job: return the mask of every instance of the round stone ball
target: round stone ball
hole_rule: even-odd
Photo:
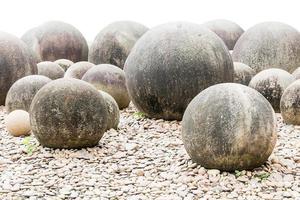
[[[92,63],[85,61],[80,61],[82,62],[78,62],[70,66],[65,73],[64,77],[67,78],[72,78],[81,79],[86,72],[95,65]]]
[[[93,86],[83,81],[76,79],[65,79],[63,78],[50,82],[38,91],[32,102],[30,109],[30,121],[33,133],[42,146],[53,148],[65,148],[69,149],[74,148],[78,148],[91,147],[97,145],[104,133],[107,127],[107,119],[108,117],[107,106],[103,97]]]
[[[283,119],[287,124],[300,125],[300,80],[297,80],[287,87],[284,91],[280,101],[280,108]]]
[[[99,90],[103,97],[106,103],[107,107],[108,115],[107,130],[112,129],[110,128],[117,129],[118,127],[120,117],[120,113],[118,105],[114,98],[109,94],[103,91]]]
[[[204,89],[214,84],[233,81],[233,63],[229,52],[223,41],[214,33],[208,29],[199,25],[185,22],[176,22],[161,25],[150,30],[139,39],[133,48],[126,61],[125,66],[126,83],[131,98],[135,106],[148,117],[155,118],[161,118],[169,120],[181,120],[185,109],[190,101],[200,92]]]
[[[17,137],[18,136],[29,135],[31,130],[30,122],[29,117],[29,113],[23,110],[14,110],[14,111],[8,114],[5,119],[5,125],[8,132],[12,135]]]
[[[300,79],[300,67],[299,67],[295,69],[292,74],[297,80]]]
[[[238,83],[249,86],[248,85],[249,83],[255,74],[256,74],[254,70],[248,66],[242,63],[236,62],[234,62],[234,78],[233,82],[236,83]]]
[[[290,26],[282,23],[276,22],[265,22],[254,26],[246,31],[239,39],[236,44],[234,48],[232,56],[234,61],[243,63],[247,65],[256,71],[256,73],[268,68],[280,68],[285,70],[291,73],[299,66],[300,60],[300,34],[297,30]]]
[[[204,23],[203,25],[208,28],[212,31],[216,33],[224,42],[229,50],[233,50],[234,47],[236,42],[239,38],[244,32],[244,30],[237,24],[231,21],[222,19],[217,19],[219,20],[214,20]]]
[[[101,64],[106,63],[114,65],[120,67],[122,70],[127,57],[135,43],[148,29],[148,28],[141,24],[135,22],[129,21],[118,21],[113,23],[112,23],[107,26],[102,30],[98,34],[92,44],[90,48],[89,57],[89,61],[96,64]]]
[[[116,66],[109,64],[101,64],[93,67],[86,72],[82,78],[82,80],[92,84],[93,85],[99,90],[105,91],[106,92],[112,96],[116,101],[118,103],[119,109],[122,109],[128,107],[130,100],[126,86],[125,79],[125,75],[124,71]]]
[[[9,89],[15,81],[25,76],[35,74],[37,73],[37,67],[32,55],[25,43],[18,38],[10,34],[4,32],[0,32],[0,86],[1,84],[0,91],[0,105],[4,105],[6,96]]]
[[[57,64],[64,69],[65,72],[70,66],[74,64],[73,62],[67,59],[59,59],[53,62]]]
[[[6,109],[8,112],[12,112],[14,110],[22,110],[29,111],[29,110],[32,100],[37,92],[45,85],[51,81],[49,78],[41,75],[29,75],[18,80],[12,85],[7,94],[5,103]]]
[[[262,95],[253,89],[243,85],[234,83],[225,83],[212,86],[203,91],[194,98],[188,106],[184,114],[182,124],[182,136],[185,149],[193,161],[206,168],[211,168],[228,171],[251,169],[261,166],[266,161],[273,151],[277,139],[276,126],[276,117],[271,105]]]
[[[83,60],[87,60],[88,54],[88,46],[86,41],[81,32],[71,25],[60,21],[50,21],[31,29],[22,36],[21,38],[32,50],[38,54],[39,58],[43,61],[53,61],[64,58],[70,60],[74,62],[82,61]]]
[[[38,70],[38,75],[42,75],[47,77],[53,80],[56,79],[58,79],[64,77],[64,74],[65,72],[62,67],[61,67],[57,64],[53,62],[49,61],[44,61],[37,64]]]
[[[284,90],[293,82],[295,81],[295,78],[289,73],[281,69],[271,68],[272,69],[267,69],[260,72],[254,76],[251,80],[248,86],[253,88],[262,94],[270,103],[275,111],[275,112],[280,113],[280,100]]]

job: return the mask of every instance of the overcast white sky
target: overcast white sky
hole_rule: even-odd
[[[1,0],[0,23],[0,30],[11,33],[19,37],[29,29],[46,21],[53,20],[60,20],[71,24],[78,28],[84,35],[88,41],[92,41],[96,35],[103,27],[112,22],[118,20],[131,20],[139,22],[149,27],[152,27],[159,24],[172,21],[188,21],[200,24],[209,20],[222,18],[234,21],[246,29],[257,23],[265,21],[279,21],[287,23],[300,30],[300,5],[299,1],[286,0],[282,1],[260,0],[208,0],[204,1],[196,0],[184,0],[180,1],[172,0],[150,0],[146,1],[140,0],[88,0],[80,1],[70,0],[66,1],[60,0]]]

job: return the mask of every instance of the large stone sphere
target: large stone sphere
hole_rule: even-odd
[[[0,105],[4,105],[6,96],[9,89],[14,82],[19,79],[27,75],[37,74],[37,67],[33,55],[28,48],[25,43],[18,38],[10,34],[4,32],[0,32],[0,90]]]
[[[289,73],[281,69],[272,68],[270,69],[264,70],[255,75],[252,79],[249,84],[250,85],[248,86],[253,88],[262,94],[270,103],[275,111],[276,112],[280,113],[280,100],[284,90],[293,82],[295,81],[295,78]]]
[[[115,65],[123,69],[124,64],[127,57],[135,43],[148,29],[148,28],[141,24],[135,22],[129,21],[119,21],[108,25],[101,31],[99,33],[96,37],[90,48],[89,57],[89,61],[96,64],[101,64],[106,63]]]
[[[39,75],[29,75],[18,80],[12,85],[7,94],[5,103],[6,109],[9,113],[10,112],[14,110],[22,110],[29,111],[29,110],[32,100],[37,92],[45,85],[51,81],[52,80],[47,77]]]
[[[188,106],[184,114],[182,124],[182,135],[185,148],[192,160],[197,163],[206,168],[215,168],[220,170],[231,171],[235,170],[252,169],[261,165],[266,161],[272,152],[276,142],[277,137],[276,130],[276,119],[274,111],[268,101],[259,93],[251,88],[240,84],[232,83],[225,83],[212,86],[203,91],[194,98]]]
[[[299,67],[295,69],[292,74],[297,80],[300,79],[300,67]]]
[[[256,74],[254,70],[248,66],[242,63],[236,62],[234,62],[234,78],[233,82],[236,83],[238,83],[249,86],[248,85],[249,83],[255,74]]]
[[[117,129],[118,127],[120,117],[120,113],[118,105],[114,98],[109,94],[103,91],[99,90],[103,97],[106,102],[108,114],[107,130],[112,129],[110,128]]]
[[[5,125],[8,132],[12,135],[17,137],[20,136],[29,135],[30,133],[31,128],[30,126],[29,113],[23,110],[14,110],[14,111],[8,114],[5,119]]]
[[[68,78],[72,78],[81,79],[86,72],[95,65],[92,63],[85,61],[80,61],[82,62],[78,62],[70,66],[65,73],[64,77]]]
[[[91,147],[97,145],[104,133],[107,127],[107,122],[108,114],[105,101],[100,92],[91,85],[83,81],[75,79],[66,79],[62,78],[51,82],[38,91],[32,102],[30,109],[30,121],[33,133],[39,142],[44,146],[54,148],[78,148]]]
[[[285,89],[281,98],[280,105],[281,114],[283,118],[284,121],[288,124],[300,125],[300,80],[298,80],[294,82]]]
[[[101,64],[93,67],[86,72],[82,78],[85,81],[92,84],[93,85],[99,90],[105,91],[106,92],[110,94],[116,101],[118,103],[119,109],[122,109],[128,107],[130,100],[126,86],[125,79],[125,75],[123,70],[113,65],[109,64]]]
[[[276,22],[265,22],[254,26],[246,31],[239,39],[236,44],[234,48],[232,56],[234,61],[239,62],[246,64],[255,70],[257,73],[265,69],[270,68],[280,68],[285,70],[291,73],[299,66],[300,60],[300,34],[297,30],[290,26],[282,23]]]
[[[21,39],[35,52],[38,54],[39,58],[43,61],[53,61],[64,58],[70,60],[74,62],[82,61],[83,60],[87,60],[88,54],[88,48],[87,43],[81,32],[71,25],[63,22],[57,21],[50,21],[41,25],[30,30],[23,35]]]
[[[244,30],[237,24],[233,22],[228,20],[218,19],[219,20],[214,20],[204,23],[203,25],[208,28],[212,31],[216,33],[225,43],[228,49],[231,50],[234,48],[236,42],[239,38],[244,32]]]
[[[148,117],[159,118],[170,120],[181,120],[184,111],[189,102],[200,92],[204,89],[214,84],[233,81],[233,62],[227,48],[220,38],[214,33],[208,29],[196,24],[180,22],[161,25],[150,30],[140,38],[132,50],[126,61],[124,70],[125,70],[127,88],[135,106]]]
[[[67,59],[59,59],[53,62],[57,64],[64,69],[65,72],[70,66],[74,64],[73,62]]]
[[[62,67],[61,67],[57,64],[53,62],[48,61],[44,61],[37,64],[38,70],[38,75],[42,75],[47,77],[53,80],[56,79],[64,77],[64,74],[65,72]]]

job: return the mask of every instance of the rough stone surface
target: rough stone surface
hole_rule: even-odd
[[[0,86],[1,84],[0,91],[0,105],[4,105],[6,96],[9,89],[14,82],[19,79],[27,75],[36,74],[37,70],[36,64],[33,56],[24,42],[23,42],[18,38],[10,34],[4,32],[0,32]]]
[[[300,80],[297,80],[286,88],[284,91],[280,101],[280,107],[281,113],[283,118],[286,123],[291,124],[300,125]]]
[[[42,75],[47,77],[53,80],[58,79],[64,77],[64,73],[65,73],[62,67],[61,67],[57,64],[53,62],[48,61],[44,61],[37,64],[38,71],[38,75]]]
[[[65,73],[64,77],[68,78],[72,78],[81,79],[86,72],[95,65],[92,63],[85,61],[80,61],[82,62],[78,62],[70,66]]]
[[[63,22],[57,21],[50,21],[31,29],[20,38],[28,45],[30,49],[35,52],[42,61],[54,61],[58,59],[67,59],[76,62],[80,61],[87,60],[88,54],[88,48],[87,43],[81,32],[71,25]]]
[[[292,74],[297,80],[300,79],[300,67],[299,67],[295,69]]]
[[[220,38],[211,31],[196,24],[180,22],[161,25],[150,30],[141,37],[136,43],[126,61],[124,70],[125,70],[127,88],[133,102],[138,109],[149,117],[168,119],[181,119],[184,111],[189,102],[202,90],[214,84],[233,81],[233,63],[227,48]]]
[[[274,110],[279,113],[280,111],[280,100],[282,95],[284,91],[291,83],[295,81],[295,78],[289,73],[283,70],[279,69],[272,68],[270,69],[264,70],[255,75],[252,79],[249,84],[250,85],[248,86],[253,88],[262,94],[271,104]]]
[[[254,70],[248,66],[242,63],[236,62],[234,62],[234,78],[233,82],[236,83],[238,83],[249,86],[248,85],[249,83],[255,74],[256,74]]]
[[[7,94],[5,103],[6,109],[9,112],[20,109],[28,112],[33,98],[38,91],[40,89],[45,85],[51,81],[49,78],[41,75],[29,75],[18,80],[12,85]]]
[[[141,24],[135,22],[129,21],[119,21],[112,23],[107,26],[102,30],[99,33],[96,37],[90,48],[89,57],[89,61],[95,64],[112,64],[118,66],[122,70],[127,57],[135,43],[148,29],[148,28]]]
[[[51,82],[38,91],[32,102],[30,109],[30,121],[32,128],[32,132],[43,146],[55,148],[76,148],[91,147],[97,145],[106,130],[107,124],[107,119],[108,115],[105,101],[101,94],[91,85],[80,80],[74,79],[59,79]]]
[[[75,64],[73,62],[67,59],[59,59],[53,62],[55,63],[62,67],[64,70],[65,72],[71,65]]]
[[[276,120],[274,111],[268,101],[259,93],[253,89],[239,84],[229,83],[215,85],[208,88],[195,97],[188,106],[184,114],[183,119],[182,137],[185,148],[193,161],[207,168],[213,168],[228,171],[251,169],[258,167],[265,163],[272,152],[276,142],[277,137],[276,130]]]
[[[103,91],[99,90],[103,97],[106,102],[108,114],[107,130],[111,129],[112,128],[117,130],[120,118],[120,113],[118,105],[114,98],[109,94]]]
[[[38,144],[32,155],[27,153],[27,148],[23,143],[23,138],[13,137],[6,132],[3,122],[5,114],[0,106],[0,129],[1,133],[0,144],[1,155],[0,160],[0,190],[2,199],[81,199],[85,200],[94,199],[108,200],[117,199],[138,199],[142,200],[157,199],[168,200],[183,199],[187,200],[200,199],[272,199],[282,200],[288,196],[292,199],[300,199],[300,185],[300,146],[299,139],[300,131],[299,126],[288,126],[283,123],[281,116],[277,114],[278,126],[278,138],[275,149],[265,165],[250,171],[246,170],[231,173],[225,172],[212,172],[192,162],[185,150],[181,140],[181,123],[177,121],[169,121],[149,119],[143,117],[138,118],[136,114],[137,110],[131,104],[128,108],[121,111],[121,117],[118,131],[111,129],[105,134],[96,147],[77,150],[56,149],[44,148]],[[30,140],[34,146],[37,142],[34,137]]]
[[[265,69],[270,68],[280,68],[285,70],[291,73],[299,66],[300,60],[300,34],[297,30],[290,26],[282,23],[276,22],[265,22],[256,25],[247,30],[239,39],[236,44],[234,48],[232,56],[234,61],[244,63],[254,69],[257,73]]]
[[[237,24],[231,21],[222,19],[217,19],[219,20],[214,20],[204,23],[203,25],[208,28],[212,31],[216,33],[224,42],[229,50],[233,50],[234,47],[236,42],[239,38],[244,32],[244,30]]]
[[[14,136],[18,136],[29,135],[31,130],[29,118],[29,113],[23,110],[15,110],[7,115],[5,121],[5,126],[7,130],[10,134]]]
[[[120,109],[126,108],[129,104],[130,100],[126,86],[125,79],[125,75],[123,70],[113,65],[109,64],[101,64],[93,67],[86,72],[82,78],[85,81],[92,84],[93,85],[99,90],[105,91],[106,92],[110,94],[116,101],[117,102]]]

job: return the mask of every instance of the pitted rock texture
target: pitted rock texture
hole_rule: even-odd
[[[86,72],[95,65],[92,63],[85,61],[80,61],[70,66],[65,73],[64,77],[67,78],[72,78],[81,79]]]
[[[96,64],[112,64],[119,67],[119,68],[123,69],[124,64],[131,50],[135,43],[148,29],[148,28],[141,24],[135,22],[129,21],[116,21],[118,22],[111,23],[98,33],[90,48],[89,57],[89,62]]]
[[[235,83],[239,83],[248,86],[249,83],[255,74],[256,74],[254,70],[248,66],[242,63],[236,62],[234,62],[234,78],[233,82]]]
[[[182,123],[182,137],[185,148],[193,161],[206,168],[210,168],[228,171],[251,169],[258,167],[265,163],[275,147],[277,137],[276,130],[276,120],[274,111],[268,101],[259,93],[253,89],[240,84],[230,83],[225,83],[212,86],[203,91],[192,100],[185,111]]]
[[[175,22],[161,25],[150,30],[139,39],[133,48],[126,61],[124,70],[125,70],[127,88],[133,102],[138,109],[149,117],[153,118],[174,119],[180,120],[189,102],[200,92],[204,89],[214,84],[233,81],[233,63],[228,50],[224,43],[218,36],[208,29],[196,24],[181,22]]]

